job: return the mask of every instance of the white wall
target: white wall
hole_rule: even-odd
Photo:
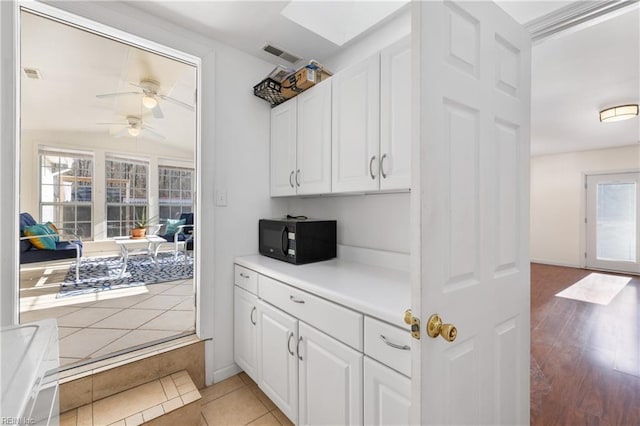
[[[282,214],[285,202],[270,199],[268,187],[269,147],[269,105],[252,94],[251,88],[273,68],[271,64],[162,20],[145,15],[121,2],[54,2],[55,6],[113,27],[202,58],[200,95],[202,118],[202,141],[199,156],[203,166],[198,171],[201,184],[199,198],[201,211],[199,235],[200,253],[199,333],[202,338],[213,338],[205,344],[208,384],[213,378],[216,371],[216,380],[236,371],[233,361],[233,291],[233,258],[238,255],[257,252],[257,223],[259,218]],[[227,207],[214,207],[214,188],[227,188],[229,201]],[[8,69],[12,68],[11,47],[2,41],[2,58],[7,60]],[[4,238],[1,242],[4,251],[14,252],[18,249],[11,238]],[[5,269],[3,263],[2,282],[6,284],[15,282],[10,269]],[[12,150],[13,140],[2,135],[3,152]],[[11,119],[4,116],[4,105],[1,128],[11,128]],[[11,182],[2,181],[2,190],[12,195]],[[10,309],[13,302],[3,294],[2,305]],[[3,324],[9,324],[13,317],[2,313]],[[3,89],[12,87],[2,74]],[[13,169],[13,162],[3,159],[3,168],[7,164]],[[7,206],[3,211],[15,211],[17,206]],[[7,32],[3,21],[2,37]],[[0,18],[5,18],[4,9]],[[0,2],[3,7],[8,2]]]
[[[636,145],[617,148],[531,157],[531,219],[530,240],[532,261],[576,267],[584,266],[585,205],[584,174],[592,172],[615,171],[640,169],[640,146]]]
[[[288,205],[288,213],[319,218],[334,219],[338,220],[338,243],[347,245],[406,253],[410,253],[410,222],[409,217],[410,193],[398,193],[396,194],[380,194],[337,196],[295,199],[290,199]],[[378,30],[362,39],[349,45],[337,55],[321,61],[328,69],[335,73],[374,54],[383,48],[411,34],[411,9],[406,9]]]

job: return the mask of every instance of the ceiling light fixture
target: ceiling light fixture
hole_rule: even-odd
[[[611,122],[620,121],[636,117],[639,113],[639,108],[638,104],[630,104],[626,105],[623,105],[611,107],[600,111],[599,116],[601,122]]]
[[[145,107],[149,109],[152,109],[156,107],[158,103],[157,99],[152,95],[146,95],[142,97],[142,102]]]
[[[128,132],[130,135],[135,137],[139,135],[141,131],[141,129],[137,127],[129,127]]]

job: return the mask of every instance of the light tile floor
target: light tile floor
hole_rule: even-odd
[[[293,424],[259,388],[255,382],[243,372],[226,380],[200,390],[202,397],[201,402],[202,412],[200,426],[231,425],[250,425],[254,426],[261,425],[284,425],[288,426]]]
[[[20,278],[20,322],[24,323],[46,318],[56,318],[59,326],[60,352],[60,362],[62,366],[94,358],[175,335],[195,330],[194,290],[192,279],[112,290],[82,295],[56,298],[59,288],[71,264],[70,260],[21,266]]]

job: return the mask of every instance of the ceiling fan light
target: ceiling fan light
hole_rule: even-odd
[[[153,96],[149,95],[145,95],[142,99],[142,102],[145,107],[149,109],[152,109],[156,107],[158,103],[157,99]]]
[[[600,111],[599,116],[601,122],[611,122],[620,121],[632,118],[638,116],[639,110],[638,104],[631,104],[625,105],[616,106]]]
[[[141,131],[141,129],[137,127],[129,127],[128,132],[130,135],[135,137],[139,135]]]

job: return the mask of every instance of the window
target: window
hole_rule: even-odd
[[[93,238],[92,227],[93,212],[92,207],[93,173],[93,158],[88,154],[48,151],[41,150],[39,154],[40,164],[40,217],[43,222],[50,221],[59,227],[72,230],[83,239],[89,240]]]
[[[177,218],[182,213],[193,211],[193,169],[180,168],[174,167],[161,166],[158,168],[159,204],[159,215],[160,221],[164,223],[169,218]]]
[[[105,163],[106,175],[106,202],[107,238],[128,235],[135,221],[147,217],[148,211],[148,164],[124,159],[107,159]]]

